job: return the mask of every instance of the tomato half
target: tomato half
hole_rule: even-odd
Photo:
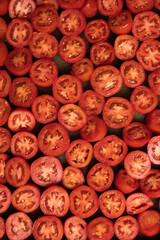
[[[1,216],[0,219],[0,236],[1,240],[4,235],[5,233],[5,222],[3,218]]]
[[[154,7],[159,10],[160,10],[160,1],[159,0],[155,0],[154,3]]]
[[[63,9],[70,9],[75,8],[73,9],[78,9],[82,7],[85,1],[86,0],[77,0],[79,1],[75,0],[66,0],[68,1],[64,0],[59,0],[58,3],[59,1],[59,6]]]
[[[159,151],[160,141],[160,136],[158,135],[159,136],[155,136],[151,138],[147,145],[147,152],[149,156],[150,160],[153,164],[159,165],[160,161],[160,155]]]
[[[154,133],[156,134],[160,134],[160,109],[154,109],[152,112],[148,113],[145,119],[145,123],[150,130]]]
[[[7,30],[7,24],[6,20],[1,17],[0,18],[0,41],[5,41],[6,37],[5,35]]]
[[[6,154],[0,154],[0,184],[5,184],[7,182],[5,174],[5,167],[7,162],[9,158],[10,157]]]
[[[155,71],[151,72],[148,76],[148,82],[149,86],[153,92],[157,94],[158,95],[160,95],[160,86],[159,82],[160,78],[160,69],[156,69]]]
[[[0,10],[0,16],[2,16],[6,14],[7,14],[8,10],[9,0],[0,0],[1,9]]]
[[[2,184],[0,184],[0,214],[1,214],[7,211],[11,203],[11,192],[8,187]]]
[[[86,0],[81,9],[81,11],[85,16],[86,18],[90,18],[95,16],[97,12],[98,8],[96,0]]]
[[[10,147],[11,138],[11,134],[8,129],[1,127],[0,128],[0,154],[3,153],[5,153]]]
[[[99,11],[102,15],[107,16],[113,16],[119,13],[123,7],[123,0],[118,0],[115,2],[114,2],[111,0],[97,0],[98,8]]]
[[[4,70],[0,70],[0,97],[6,97],[8,94],[10,90],[11,84],[11,76]]]
[[[80,186],[84,184],[85,180],[83,173],[81,170],[75,167],[71,166],[67,166],[64,170],[63,173],[62,182],[64,187],[68,188],[69,189],[75,189],[75,188]]]
[[[15,18],[21,18],[30,19],[32,14],[36,8],[36,5],[34,0],[10,0],[9,5],[9,15],[12,19]]]
[[[140,12],[141,12],[145,11],[150,10],[152,9],[154,4],[154,0],[133,0],[135,1],[131,0],[125,0],[127,7],[131,13],[136,14]]]
[[[50,4],[54,5],[55,9],[58,10],[59,6],[58,0],[36,0],[36,6],[38,6],[46,4]]]
[[[0,57],[1,55],[0,62],[0,67],[2,67],[4,65],[8,55],[8,50],[6,44],[4,42],[0,41]]]
[[[0,97],[0,126],[4,125],[6,123],[11,112],[11,107],[9,102],[5,99]]]

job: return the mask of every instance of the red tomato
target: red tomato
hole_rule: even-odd
[[[31,39],[29,44],[29,48],[33,56],[39,59],[40,58],[52,58],[57,54],[58,50],[58,42],[55,36],[52,35],[48,33],[40,32],[34,32],[34,33]]]
[[[92,46],[90,49],[90,58],[95,66],[100,66],[105,65],[112,64],[113,60],[114,62],[115,54],[114,48],[110,43],[106,42],[98,42],[93,45]]]
[[[43,156],[39,158],[38,158],[31,163],[31,177],[34,183],[40,186],[46,187],[59,183],[62,179],[63,169],[61,163],[58,158],[50,156]]]
[[[103,120],[96,115],[94,114],[92,114],[87,117],[87,122],[85,126],[80,129],[80,134],[81,138],[87,141],[91,142],[95,142],[100,140],[106,135],[107,131],[107,127]]]
[[[0,70],[0,97],[6,97],[8,94],[10,90],[11,84],[11,78],[9,74],[4,70]]]
[[[8,216],[8,218],[6,220],[6,233],[9,239],[15,240],[19,240],[28,238],[32,233],[33,222],[32,221],[28,215],[24,213],[20,212],[15,212]]]
[[[15,157],[10,159],[9,159],[6,164],[5,169],[5,174],[7,182],[8,183],[12,186],[17,187],[15,188],[20,187],[24,185],[29,181],[30,177],[30,166],[28,162],[22,158],[20,157]]]
[[[40,207],[42,212],[46,215],[53,215],[59,217],[65,216],[67,213],[69,209],[69,196],[66,190],[62,187],[58,185],[53,185],[55,186],[51,186],[44,190],[41,196],[40,201]]]
[[[114,224],[114,230],[116,237],[120,240],[130,240],[135,239],[135,238],[137,235],[139,231],[139,228],[137,220],[133,217],[129,215],[125,216],[123,216],[117,219],[115,223]]]
[[[153,71],[159,68],[160,68],[160,60],[159,62],[160,56],[160,42],[158,40],[150,39],[146,39],[148,40],[144,40],[139,47],[136,53],[136,57],[139,63],[142,64],[143,68],[147,71]]]
[[[151,89],[145,86],[137,86],[133,91],[131,94],[130,98],[130,102],[131,102],[136,112],[140,113],[141,114],[145,114],[150,112],[155,109],[158,103],[158,99],[157,95],[153,92],[152,93]]]
[[[13,20],[8,24],[8,27],[6,33],[6,39],[11,46],[19,48],[22,47],[27,46],[29,42],[32,37],[33,32],[33,28],[31,24],[28,20],[24,19],[21,19],[17,18]]]
[[[0,184],[5,184],[7,182],[5,172],[5,167],[7,162],[9,158],[10,157],[6,154],[0,154]]]
[[[77,77],[80,79],[78,80],[84,81],[84,82],[89,80],[92,73],[94,69],[94,67],[92,61],[88,58],[84,58],[79,61],[78,61],[72,65],[72,69],[71,74],[72,74]]]
[[[6,128],[0,127],[0,154],[5,152],[9,149],[10,145],[11,138],[11,134]]]
[[[8,187],[2,184],[0,184],[0,214],[1,214],[7,211],[11,203],[11,192]]]
[[[52,59],[46,58],[41,58],[33,62],[29,71],[29,74],[32,81],[37,85],[41,87],[48,87],[52,85],[56,80],[58,76],[58,68],[56,64]]]
[[[154,3],[154,7],[159,10],[160,10],[160,0],[155,0]]]
[[[47,4],[51,4],[54,5],[55,9],[58,10],[59,6],[58,0],[36,0],[36,6]]]
[[[115,178],[114,183],[116,188],[122,192],[122,193],[127,194],[128,194],[136,190],[136,188],[137,190],[139,186],[139,182],[138,180],[133,178],[129,175],[128,174],[125,169],[120,169],[116,175]]]
[[[87,226],[87,233],[89,240],[94,240],[98,239],[105,240],[109,240],[114,236],[114,232],[113,223],[108,219],[104,217],[96,217],[89,222]]]
[[[144,235],[150,237],[157,235],[160,231],[160,213],[158,211],[154,210],[146,210],[138,215],[137,219],[139,226],[139,232]]]
[[[35,98],[31,106],[32,111],[34,116],[37,121],[41,123],[46,124],[50,123],[56,120],[57,119],[58,111],[60,107],[60,105],[58,101],[52,96],[48,94],[43,94],[45,95],[41,95]]]
[[[137,49],[138,49],[138,43],[139,45],[137,38],[131,35],[127,34],[121,34],[115,38],[114,44],[115,52],[116,57],[121,60],[126,60],[133,59],[135,57]]]
[[[124,141],[128,144],[127,145],[133,148],[138,148],[142,147],[146,144],[147,144],[150,139],[152,135],[152,134],[149,128],[144,124],[140,122],[133,122],[124,128],[122,133]]]
[[[133,119],[133,116],[134,112],[132,104],[126,99],[122,97],[110,97],[112,98],[108,98],[103,108],[102,116],[104,121],[108,127],[115,128],[115,129],[122,128],[130,124]]]
[[[9,0],[0,0],[0,7],[1,5],[0,12],[0,16],[2,16],[8,13],[8,10]]]
[[[86,18],[90,18],[95,16],[97,12],[98,8],[96,0],[86,0],[84,4],[81,9],[81,11],[85,16]]]
[[[150,160],[153,164],[159,165],[160,163],[160,155],[159,151],[160,141],[160,136],[156,136],[152,137],[148,143],[147,148],[147,152],[149,156]]]
[[[30,78],[24,77],[18,77],[13,80],[11,84],[11,88],[9,94],[9,98],[10,102],[16,106],[21,107],[30,107],[32,103],[36,96],[37,96],[38,92],[36,85],[32,82]]]
[[[78,35],[85,29],[86,23],[86,19],[84,15],[80,10],[76,9],[69,9],[62,11],[60,15],[59,20],[58,27],[60,31],[63,35],[70,36],[74,36]]]
[[[1,216],[0,219],[0,238],[2,239],[5,233],[5,222],[3,218]]]
[[[85,1],[86,0],[77,0],[79,1],[75,0],[66,0],[68,1],[64,0],[59,0],[58,3],[59,1],[59,6],[63,9],[74,9],[72,8],[78,9],[82,7]]]
[[[84,31],[84,35],[85,37],[88,41],[89,42],[93,44],[97,42],[104,41],[106,41],[108,38],[110,34],[110,30],[108,25],[106,21],[103,19],[96,19],[88,22]]]
[[[118,14],[121,10],[123,6],[123,0],[118,0],[115,2],[111,0],[97,0],[98,8],[98,9],[100,13],[101,14],[105,16],[113,16]]]
[[[75,188],[84,184],[85,180],[83,173],[81,170],[75,167],[71,166],[67,166],[64,170],[63,173],[62,182],[64,187],[68,188],[69,189],[75,189]]]
[[[134,17],[134,18],[132,26],[132,32],[135,37],[140,41],[143,41],[147,39],[155,39],[159,37],[160,35],[159,28],[160,30],[160,19],[158,14],[152,11],[144,11],[139,13]]]
[[[160,198],[160,170],[158,169],[151,169],[147,176],[145,178],[140,180],[140,187],[141,191],[149,196],[149,197],[154,198]]]
[[[125,157],[124,161],[124,165],[125,169],[129,176],[130,176],[135,179],[143,179],[147,176],[151,169],[151,162],[149,157],[147,153],[144,152],[139,150],[134,150],[136,151],[132,151]]]
[[[6,44],[0,40],[0,67],[2,67],[4,65],[8,55],[8,50]]]
[[[160,78],[160,69],[156,69],[155,71],[151,72],[148,76],[148,82],[149,86],[153,92],[157,94],[158,95],[160,95],[160,86],[159,82]]]
[[[35,10],[31,16],[31,22],[34,29],[39,32],[50,33],[51,33],[57,28],[58,24],[58,22],[59,18],[58,13],[54,6],[55,5],[49,4],[45,4],[47,5],[38,6]]]
[[[61,240],[63,236],[63,225],[60,219],[55,216],[41,216],[36,219],[33,225],[33,232],[32,232],[35,239],[44,240],[44,239],[48,239],[48,237],[51,237],[52,240]]]
[[[56,156],[61,154],[66,151],[69,145],[70,141],[69,135],[66,129],[61,125],[57,123],[52,123],[45,125],[40,131],[38,135],[38,142],[39,148],[42,152],[43,154],[48,155]]]
[[[156,134],[160,134],[160,109],[154,109],[153,111],[147,114],[145,121],[145,123],[150,130],[154,133]]]
[[[127,7],[131,13],[136,14],[140,12],[141,12],[145,11],[150,10],[152,9],[154,4],[154,0],[133,0],[135,1],[131,0],[125,0]]]
[[[13,135],[11,139],[11,151],[14,156],[18,156],[23,158],[26,159],[30,159],[36,155],[38,150],[38,143],[37,138],[33,133],[25,131],[21,131]]]
[[[72,214],[78,216],[78,217],[87,218],[92,216],[98,209],[98,197],[95,191],[90,187],[86,185],[82,185],[73,190],[72,191],[70,194],[70,210]]]
[[[28,48],[17,48],[13,50],[8,54],[8,55],[5,62],[5,65],[10,72],[16,76],[21,76],[27,74],[31,66],[32,62],[32,55]]]
[[[106,66],[101,66],[96,68],[93,72],[91,76],[90,82],[93,89],[97,92],[105,97],[107,97],[111,96],[120,91],[120,90],[122,86],[122,81],[123,83],[122,77],[119,70],[115,67],[111,65],[104,65]]]
[[[0,126],[4,125],[6,123],[11,112],[11,107],[9,103],[6,99],[0,97]]]
[[[134,60],[127,60],[122,63],[120,67],[120,71],[123,79],[123,83],[128,87],[130,88],[134,88],[140,85],[144,82],[145,78],[145,71],[141,64],[138,62]]]
[[[52,91],[53,95],[57,101],[63,104],[74,103],[75,103],[80,100],[81,96],[83,91],[82,84],[78,78],[74,76],[67,74],[63,74],[65,75],[62,75],[58,78],[56,80],[52,87]]]
[[[121,10],[118,14],[109,17],[107,22],[109,26],[111,31],[116,34],[118,35],[121,34],[126,34],[130,33],[131,29],[132,29],[132,25],[133,19],[131,14],[130,11],[126,10]]]
[[[87,184],[91,187],[96,191],[101,192],[106,191],[111,185],[113,181],[114,177],[114,173],[111,167],[104,163],[97,163],[88,171],[86,181],[87,179]]]
[[[36,5],[34,0],[10,0],[9,5],[9,15],[12,19],[15,18],[23,18],[30,19],[30,18],[32,14],[36,8]]]
[[[64,233],[67,239],[68,240],[78,239],[85,240],[87,239],[87,224],[85,220],[77,216],[72,216],[68,218],[67,218],[64,223]]]
[[[84,111],[78,105],[74,104],[66,104],[60,108],[58,112],[58,119],[59,123],[63,126],[68,130],[71,131],[75,131],[80,129],[86,125],[87,121],[87,117]]]
[[[7,28],[7,24],[6,20],[1,17],[0,18],[0,41],[5,41],[6,37],[5,35],[6,35]]]
[[[107,218],[112,219],[117,218],[122,215],[125,210],[125,201],[126,203],[125,197],[123,193],[117,190],[113,189],[114,190],[108,190],[102,193],[99,198],[99,206],[101,211]]]
[[[92,159],[93,149],[92,145],[88,142],[82,139],[77,139],[73,141],[72,141],[67,150],[66,151],[65,156],[68,163],[72,166],[78,168],[82,168],[86,166],[90,163],[91,159]]]
[[[86,52],[86,44],[84,40],[84,39],[79,36],[65,36],[60,40],[59,45],[59,55],[65,62],[70,63],[74,63],[80,61],[85,56]]]
[[[110,164],[108,165],[113,166],[119,164],[126,156],[128,152],[128,148],[126,143],[121,139],[115,135],[108,135],[101,140],[97,142],[94,146],[94,157],[100,162]]]
[[[126,210],[128,214],[133,215],[138,214],[144,211],[153,206],[154,206],[154,204],[152,200],[145,194],[140,192],[135,192],[137,193],[133,193],[128,196],[126,200]]]

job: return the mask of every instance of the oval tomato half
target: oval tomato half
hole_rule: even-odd
[[[140,0],[142,1],[136,0],[125,0],[127,7],[131,13],[136,14],[140,12],[147,11],[147,10],[151,10],[153,8],[154,4],[154,0]]]
[[[114,2],[111,0],[97,0],[98,8],[99,11],[102,15],[107,16],[113,16],[119,13],[121,10],[123,6],[123,0],[118,0],[115,2]]]
[[[1,240],[4,235],[5,233],[5,222],[3,218],[1,216],[0,219],[0,236]]]
[[[64,187],[68,188],[69,189],[75,189],[75,188],[80,186],[84,184],[85,180],[83,173],[81,170],[75,167],[71,166],[67,166],[64,170],[63,173],[62,182]]]
[[[160,109],[154,109],[153,111],[147,114],[145,121],[145,123],[150,130],[154,133],[156,134],[160,134]]]
[[[17,0],[19,1],[15,0],[10,0],[9,5],[9,15],[12,19],[17,18],[21,18],[30,19],[32,14],[36,8],[36,4],[34,0]]]
[[[147,145],[147,152],[149,156],[150,160],[153,164],[159,165],[160,161],[160,155],[159,151],[160,141],[160,136],[158,135],[159,136],[155,136],[151,138]]]
[[[4,70],[0,70],[0,97],[6,97],[8,94],[10,90],[11,84],[11,76]]]
[[[0,57],[1,55],[0,62],[0,67],[4,66],[6,60],[8,55],[8,50],[6,44],[0,40]]]
[[[4,153],[0,154],[0,184],[5,184],[7,182],[5,174],[5,167],[7,162],[9,158],[10,157],[6,154],[2,154]]]
[[[155,71],[151,72],[148,76],[148,82],[149,86],[153,92],[157,94],[158,95],[160,95],[160,86],[159,82],[160,78],[160,69],[156,69]]]
[[[6,123],[11,112],[11,107],[9,102],[5,99],[0,97],[0,126],[4,125]]]
[[[11,192],[8,187],[2,184],[0,184],[0,214],[1,214],[7,211],[11,203]]]
[[[0,128],[0,154],[3,153],[4,153],[10,148],[11,140],[11,134],[8,129],[1,127]]]

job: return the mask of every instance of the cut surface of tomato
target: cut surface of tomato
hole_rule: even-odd
[[[159,136],[155,136],[151,138],[147,145],[147,152],[149,156],[150,160],[153,164],[159,165],[160,161],[159,144],[160,146],[160,136],[158,135]]]
[[[8,187],[2,184],[0,184],[0,214],[1,214],[7,211],[11,203],[11,192]]]

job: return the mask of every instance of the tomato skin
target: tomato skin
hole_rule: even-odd
[[[4,42],[0,41],[0,57],[1,55],[0,62],[0,67],[2,67],[4,65],[8,55],[8,50],[6,44]]]
[[[6,123],[11,112],[11,107],[9,102],[5,99],[0,97],[0,126],[4,125]]]
[[[8,129],[1,127],[0,128],[0,154],[4,153],[10,148],[11,140],[11,134]]]
[[[121,0],[116,1],[116,3],[112,2],[113,1],[103,0],[97,0],[98,8],[99,11],[102,15],[107,16],[113,16],[119,13],[123,7],[123,1]]]
[[[154,4],[154,0],[140,0],[142,1],[136,0],[135,1],[129,0],[125,0],[127,8],[128,8],[131,13],[135,14],[145,11],[150,10],[152,9]]]
[[[5,184],[7,182],[5,174],[5,167],[7,162],[9,158],[10,157],[6,154],[0,154],[0,184]]]
[[[38,6],[46,4],[51,4],[56,8],[54,9],[58,10],[59,6],[58,0],[36,0],[36,6]]]
[[[75,167],[71,166],[67,166],[64,170],[63,173],[62,182],[64,187],[68,188],[69,189],[75,189],[75,188],[84,184],[85,180],[83,173],[81,170]]]
[[[59,6],[63,9],[74,9],[72,8],[76,9],[80,9],[83,5],[85,1],[86,0],[77,0],[79,1],[75,0],[68,0],[70,1],[63,0],[59,0]]]
[[[86,18],[90,18],[95,16],[97,12],[98,8],[96,0],[86,0],[84,4],[81,9],[81,11],[85,16]]]
[[[0,70],[0,86],[1,84],[0,89],[0,97],[6,97],[8,94],[10,90],[11,84],[11,78],[9,74],[4,70]]]
[[[160,1],[159,0],[155,0],[154,3],[154,7],[159,10],[160,10]]]
[[[149,86],[153,92],[157,94],[158,95],[160,95],[160,86],[158,82],[158,81],[160,78],[160,69],[156,69],[155,71],[151,72],[148,76],[148,82]]]
[[[4,213],[5,212],[6,212],[9,207],[11,203],[11,192],[8,187],[2,184],[0,184],[0,198],[1,196],[0,201],[0,214]]]
[[[0,218],[0,238],[2,238],[4,236],[5,232],[5,222],[3,218],[1,216]]]
[[[0,16],[2,16],[8,13],[8,10],[9,0],[0,0],[1,9],[0,10]]]
[[[145,123],[147,126],[152,132],[156,134],[160,134],[160,110],[158,109],[154,109],[152,112],[148,113],[145,119]]]
[[[160,161],[160,155],[158,150],[159,148],[160,140],[160,136],[158,135],[159,136],[155,136],[151,138],[147,145],[147,152],[149,156],[150,160],[153,164],[159,165]]]
[[[5,41],[6,37],[5,35],[7,30],[7,22],[5,20],[5,18],[4,20],[1,16],[0,19],[0,41]]]

